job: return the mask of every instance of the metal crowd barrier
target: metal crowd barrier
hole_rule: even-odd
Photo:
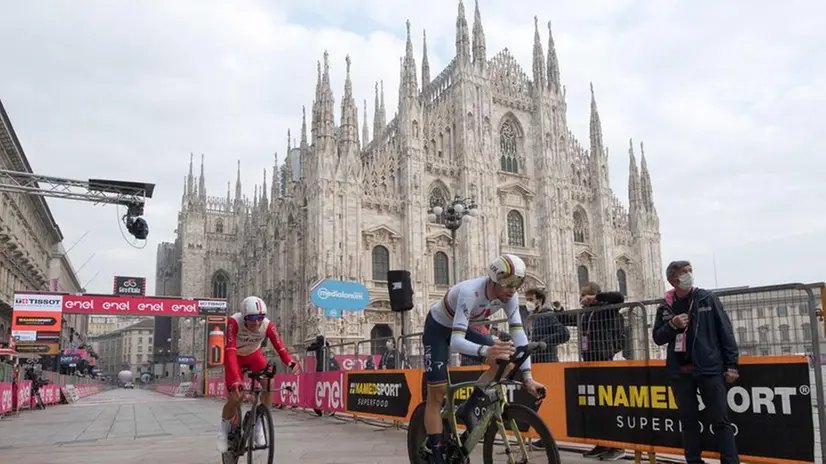
[[[591,419],[582,427],[591,401],[619,408],[649,407],[637,419],[654,419],[654,402],[672,417],[676,417],[676,406],[665,392],[659,398],[654,390],[670,392],[663,364],[666,349],[653,343],[652,332],[658,307],[664,303],[662,298],[562,311],[546,310],[532,315],[523,323],[531,339],[563,340],[555,349],[534,359],[535,371],[553,371],[564,399],[552,404],[565,406],[566,416],[546,419],[556,435],[563,429],[569,436],[562,438],[563,446],[602,445],[619,447],[631,444],[638,462],[646,451],[651,459],[680,454],[681,440],[669,444],[622,441],[600,438],[599,425],[610,421]],[[796,449],[813,448],[813,462],[822,462],[826,445],[826,410],[823,368],[826,358],[823,352],[824,340],[823,283],[792,284],[714,291],[723,305],[732,325],[741,356],[741,379],[728,390],[729,406],[736,408],[737,420],[756,414],[785,430],[793,430],[794,443],[780,443],[773,434],[770,438],[741,435],[737,439],[748,449],[758,441],[793,454]],[[325,347],[320,361],[302,345],[292,347],[308,377],[300,381],[285,371],[277,376],[276,382],[294,384],[304,397],[283,392],[274,399],[277,407],[330,415],[340,420],[365,422],[376,426],[406,428],[406,418],[353,411],[343,403],[351,376],[366,382],[367,375],[382,374],[399,376],[398,372],[420,372],[424,366],[420,332],[398,336],[350,341]],[[207,396],[220,396],[223,376],[219,371],[207,370]],[[497,319],[470,324],[482,330],[507,330],[507,319]],[[474,361],[454,353],[448,362],[452,368],[473,370]],[[409,385],[413,402],[422,399],[415,391],[420,385]],[[805,378],[809,379],[791,390],[786,383]],[[762,462],[782,462],[782,458],[761,456]],[[581,429],[572,435],[565,421]],[[578,385],[579,392],[566,391],[568,384]],[[583,418],[571,415],[577,407]],[[637,433],[637,437],[649,437],[644,433]]]

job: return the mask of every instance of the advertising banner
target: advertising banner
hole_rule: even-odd
[[[343,281],[331,279],[325,279],[320,281],[310,289],[310,298],[313,303],[320,308],[327,310],[335,310],[340,311],[344,310],[355,311],[363,310],[370,302],[370,296],[369,291],[363,284],[356,282]]]
[[[633,444],[650,444],[656,447],[678,449],[682,447],[681,425],[678,409],[665,367],[661,362],[654,366],[628,365],[634,362],[608,362],[593,366],[566,367],[564,371],[565,410],[567,436]],[[806,462],[814,462],[814,434],[808,363],[805,357],[784,356],[752,358],[740,366],[740,380],[728,388],[727,403],[741,457],[754,456],[779,460]],[[705,420],[703,399],[698,394],[704,449],[714,452],[717,448],[713,427]]]
[[[301,375],[309,377],[305,384],[310,386],[310,394],[303,396],[312,401],[311,408],[330,412],[345,412],[344,396],[344,387],[345,371],[337,371],[335,372],[326,372],[306,374]]]
[[[113,295],[134,296],[145,296],[146,279],[142,277],[133,277],[115,276],[113,284]]]
[[[0,382],[0,415],[5,414],[10,412],[14,409],[13,396],[13,384],[10,382]]]
[[[418,387],[421,383],[422,370],[383,370],[379,371],[358,372],[354,371],[346,372],[346,411],[351,413],[395,420],[409,419],[416,405],[421,402],[421,395]]]
[[[29,354],[50,355],[59,353],[60,334],[62,327],[62,309],[63,295],[32,293],[15,293],[12,321],[12,334],[17,340],[17,352],[21,354]]]
[[[282,405],[298,407],[308,407],[303,399],[306,395],[302,394],[301,387],[303,384],[302,378],[309,374],[294,375],[296,374],[275,374],[273,383],[274,388],[280,390],[273,395],[273,403]],[[288,385],[293,391],[288,391],[285,389]]]
[[[213,313],[221,308],[226,312],[226,300],[200,300],[157,297],[146,297],[136,296],[130,297],[111,295],[100,295],[82,294],[80,295],[62,295],[62,311],[67,313],[124,315],[161,316],[185,316],[190,317]]]

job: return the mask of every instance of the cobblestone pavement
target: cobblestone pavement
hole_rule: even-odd
[[[25,411],[20,416],[0,420],[0,462],[24,462],[28,464],[124,464],[149,462],[159,464],[210,464],[222,462],[215,448],[216,424],[222,403],[212,399],[172,398],[152,391],[115,389],[103,392],[70,405],[53,406],[44,411]],[[300,410],[273,410],[277,448],[276,463],[339,464],[362,463],[407,464],[405,430],[381,429],[363,424],[346,423],[334,418],[320,418]],[[595,462],[568,453],[562,460],[567,463]]]

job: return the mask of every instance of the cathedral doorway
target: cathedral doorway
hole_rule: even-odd
[[[371,344],[371,355],[383,354],[386,349],[386,339],[393,336],[393,330],[388,324],[375,324],[371,330],[370,334]]]

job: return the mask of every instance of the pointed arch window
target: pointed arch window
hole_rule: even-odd
[[[220,233],[218,234],[224,233],[224,225],[222,220],[220,219],[218,219],[216,223],[215,230],[216,233]]]
[[[627,283],[627,279],[626,272],[622,269],[618,269],[616,273],[618,284],[619,290],[624,296],[628,296]]]
[[[584,213],[580,208],[573,213],[573,221],[574,225],[573,229],[574,241],[576,243],[587,243],[588,239],[588,226],[586,217]]]
[[[430,193],[429,200],[429,204],[431,208],[435,206],[441,206],[443,209],[447,202],[447,194],[442,188],[438,187],[434,187]],[[444,213],[436,216],[436,223],[444,225]]]
[[[433,262],[434,268],[434,280],[435,284],[445,286],[449,285],[449,261],[447,255],[443,252],[439,251],[434,254]]]
[[[229,279],[225,273],[221,271],[217,271],[213,276],[212,281],[212,287],[211,298],[227,298],[228,296]]]
[[[372,280],[377,281],[387,281],[387,273],[389,269],[389,252],[387,248],[381,245],[376,245],[372,251]]]
[[[513,122],[507,119],[500,128],[500,169],[505,172],[514,173],[519,173],[518,150],[518,146],[519,134]]]
[[[589,281],[589,272],[588,268],[584,265],[580,265],[577,270],[578,282],[580,288],[586,285]]]
[[[524,219],[521,213],[515,209],[508,212],[507,219],[508,244],[512,246],[525,247],[525,236]]]

